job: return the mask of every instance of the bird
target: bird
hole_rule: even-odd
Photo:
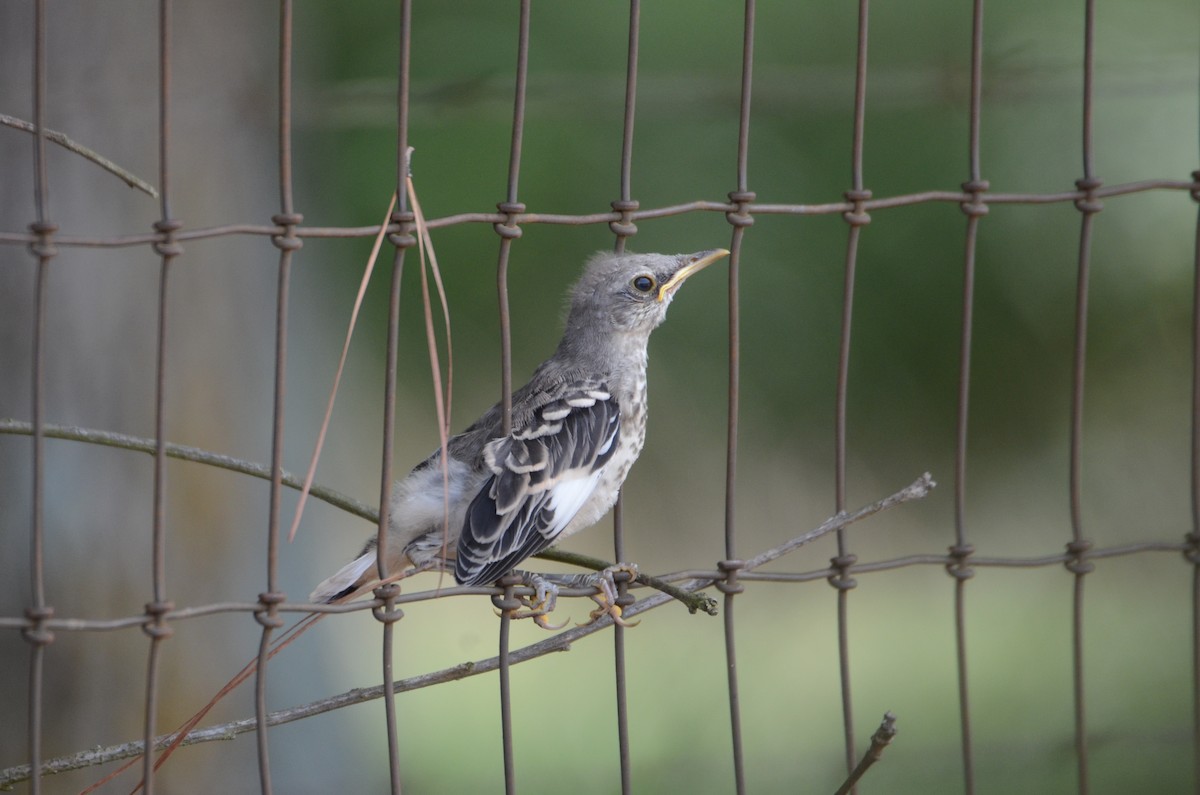
[[[691,254],[598,253],[590,258],[568,294],[569,303],[562,337],[553,355],[536,368],[528,383],[512,393],[510,431],[504,432],[502,406],[495,405],[445,444],[446,463],[444,472],[441,446],[394,485],[390,497],[386,571],[393,574],[412,569],[441,568],[451,571],[460,586],[493,583],[529,557],[597,522],[611,509],[630,470],[642,450],[646,434],[648,342],[652,331],[662,323],[677,291],[689,277],[729,254],[725,249],[713,249]],[[377,538],[373,534],[357,557],[314,589],[309,601],[330,604],[363,592],[378,579]],[[602,585],[593,619],[607,613],[621,623],[612,583],[614,570],[637,571],[631,564],[620,564],[588,582]],[[529,611],[515,616],[539,619],[552,609],[557,588],[537,574],[524,579],[538,591]]]

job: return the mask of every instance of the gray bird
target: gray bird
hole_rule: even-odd
[[[496,581],[525,559],[599,520],[615,503],[624,480],[644,445],[647,410],[647,349],[650,333],[662,323],[674,294],[688,277],[729,254],[718,249],[686,255],[600,253],[591,258],[570,293],[570,307],[559,348],[512,397],[511,433],[502,434],[502,410],[499,403],[448,442],[448,479],[444,477],[440,448],[394,485],[391,497],[387,569],[392,575],[413,567],[452,566],[458,584],[477,585]],[[377,580],[376,538],[372,536],[358,557],[315,588],[309,599],[322,603],[338,601]],[[553,591],[547,595],[545,582],[538,578],[540,609],[529,612],[535,617],[553,606]],[[620,621],[619,607],[611,606],[592,615],[608,612]]]

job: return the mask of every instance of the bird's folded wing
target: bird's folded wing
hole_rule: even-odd
[[[545,549],[567,525],[595,490],[603,469],[617,448],[621,414],[616,400],[602,383],[571,383],[531,412],[522,412],[523,424],[506,437],[489,442],[484,451],[485,464],[493,472],[469,507],[457,549],[455,577],[461,584],[476,584],[494,581],[522,560]]]

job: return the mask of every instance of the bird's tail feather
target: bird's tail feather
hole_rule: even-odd
[[[331,603],[354,591],[367,580],[374,577],[377,558],[375,548],[368,550],[317,586],[309,596],[309,600],[314,603]]]

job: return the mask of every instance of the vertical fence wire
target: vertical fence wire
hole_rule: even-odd
[[[1200,795],[1200,210],[1198,210],[1193,255],[1192,354],[1192,391],[1191,424],[1192,428],[1191,449],[1191,530],[1186,537],[1185,559],[1192,564],[1191,614],[1192,666],[1191,676],[1193,725],[1192,734],[1193,792]],[[1200,191],[1192,190],[1194,201],[1200,202]],[[1200,181],[1200,170],[1193,173],[1193,180]]]
[[[404,244],[393,239],[396,248],[393,257],[389,290],[385,359],[380,500],[380,516],[377,532],[377,571],[382,581],[389,576],[387,547],[390,522],[395,424],[400,301],[405,251]],[[392,653],[391,621],[383,621],[382,644],[383,663],[384,703],[389,759],[389,775],[392,792],[399,792],[399,764]],[[376,589],[376,598],[393,599],[398,590],[394,583]],[[400,610],[387,604],[387,616]],[[381,611],[376,611],[376,618],[386,614]],[[401,186],[399,196],[405,195]]]
[[[389,240],[394,246],[386,338],[383,432],[380,493],[380,517],[377,532],[377,568],[381,581],[388,579],[388,542],[393,470],[400,298],[405,251],[416,242],[410,233],[414,216],[408,206],[407,184],[411,167],[408,139],[412,16],[410,0],[402,0],[400,7],[397,109],[397,143],[396,206],[390,219],[401,231],[392,235]],[[381,649],[390,792],[398,795],[402,790],[399,748],[398,725],[394,683],[394,625],[404,614],[393,602],[400,590],[398,584],[390,583],[376,589],[375,595],[385,603],[373,613],[382,624]]]
[[[1198,210],[1193,248],[1192,365],[1193,370],[1191,419],[1192,433],[1190,466],[1191,532],[1186,536],[1187,546],[1184,557],[1192,564],[1191,615],[1193,724],[1192,735],[1193,792],[1200,795],[1200,210]],[[1190,193],[1194,203],[1200,203],[1200,189],[1193,187]],[[1200,169],[1190,173],[1194,184],[1200,183]]]
[[[640,29],[640,0],[630,0],[628,32],[625,98],[624,102],[622,144],[620,159],[620,198],[610,204],[615,211],[622,214],[620,220],[610,222],[610,229],[615,234],[614,249],[618,254],[624,252],[628,238],[638,231],[628,215],[640,205],[632,199],[632,154],[634,138]],[[622,795],[629,795],[633,789],[630,749],[626,663],[626,643],[625,628],[615,622],[613,626],[614,676],[614,694],[616,711],[619,773]],[[613,509],[613,538],[614,560],[618,562],[626,561],[622,499],[619,494]],[[618,603],[622,608],[633,600],[627,593],[627,584],[623,581],[618,584]]]
[[[1072,622],[1072,668],[1075,744],[1078,792],[1083,795],[1089,791],[1089,777],[1084,668],[1084,578],[1094,567],[1085,557],[1092,544],[1084,536],[1081,487],[1082,461],[1083,407],[1086,364],[1088,307],[1093,217],[1103,208],[1094,193],[1102,184],[1095,176],[1093,152],[1093,108],[1095,0],[1086,0],[1084,35],[1082,142],[1083,177],[1076,181],[1076,187],[1086,195],[1074,202],[1081,214],[1075,308],[1075,324],[1070,417],[1069,492],[1072,536],[1066,547],[1070,557],[1065,566],[1074,576]]]
[[[966,629],[965,587],[974,572],[967,562],[975,547],[967,542],[965,513],[968,434],[976,257],[979,223],[989,210],[981,197],[990,185],[981,177],[980,135],[982,90],[983,18],[984,0],[974,0],[972,16],[968,158],[970,177],[961,187],[972,199],[960,205],[967,216],[964,250],[959,375],[955,457],[954,498],[955,542],[949,549],[952,562],[946,569],[954,578],[954,623],[964,792],[968,795],[974,794],[974,771],[970,719]]]
[[[37,260],[34,306],[31,373],[32,459],[32,503],[30,553],[31,605],[25,612],[32,626],[24,631],[24,637],[30,644],[28,709],[28,743],[31,768],[34,772],[31,781],[31,795],[40,795],[41,783],[43,686],[46,646],[53,642],[55,635],[44,625],[55,613],[46,600],[43,553],[44,535],[44,479],[45,469],[44,420],[45,336],[47,301],[47,283],[51,261],[56,254],[53,238],[56,226],[48,220],[49,203],[45,124],[47,69],[45,0],[36,0],[34,17],[33,99],[34,137],[34,199],[36,220],[29,226],[36,238],[30,249]]]
[[[166,597],[165,531],[166,448],[165,417],[169,275],[174,258],[182,253],[181,247],[174,239],[174,233],[182,225],[171,215],[169,158],[170,148],[170,129],[172,0],[160,0],[159,19],[159,183],[161,219],[153,226],[164,238],[154,246],[161,258],[158,301],[155,394],[155,440],[152,505],[152,600],[145,605],[147,621],[142,627],[150,639],[147,665],[143,727],[144,748],[151,749],[156,730],[159,664],[163,641],[173,633],[163,618],[173,606]],[[154,754],[146,752],[143,756],[143,791],[148,795],[155,791]]]
[[[259,595],[260,610],[255,615],[262,629],[255,675],[255,709],[257,748],[261,792],[265,795],[272,793],[266,706],[267,671],[272,635],[284,623],[276,608],[286,599],[278,587],[279,525],[281,511],[288,318],[288,303],[292,254],[302,245],[294,229],[302,220],[293,205],[291,149],[291,75],[293,12],[291,0],[280,0],[279,13],[278,74],[278,157],[281,212],[271,218],[284,231],[272,237],[272,242],[279,250],[276,303],[274,390],[272,414],[271,477],[268,531],[267,590]]]
[[[500,327],[502,434],[507,435],[511,429],[512,386],[511,369],[511,326],[507,274],[512,240],[521,237],[521,230],[514,217],[525,211],[525,205],[519,202],[518,192],[527,88],[530,15],[530,0],[521,0],[518,24],[518,45],[514,94],[514,106],[508,169],[506,200],[496,205],[507,219],[493,227],[500,237],[497,271],[497,286]]]
[[[725,578],[716,584],[724,595],[723,614],[732,755],[736,793],[746,792],[743,741],[737,664],[734,601],[736,595],[744,590],[738,579],[738,573],[744,563],[736,557],[736,494],[740,389],[740,261],[742,241],[746,228],[755,222],[747,207],[756,197],[748,188],[748,158],[756,12],[755,0],[746,0],[744,10],[742,62],[736,171],[737,188],[728,195],[735,209],[725,215],[732,228],[728,277],[728,399],[724,535],[725,559],[717,563]]]
[[[500,246],[497,268],[497,288],[501,344],[501,379],[502,435],[508,435],[511,430],[512,389],[511,380],[511,320],[509,308],[507,272],[512,241],[522,234],[514,217],[526,209],[518,200],[518,189],[527,86],[531,0],[521,0],[518,24],[518,45],[513,117],[506,200],[497,205],[500,212],[506,215],[506,221],[493,225],[500,238]],[[503,758],[506,794],[513,795],[516,791],[516,778],[513,748],[509,642],[511,615],[507,610],[502,612],[499,624],[499,663],[498,667]],[[505,602],[512,602],[511,584],[504,594]]]
[[[871,221],[862,204],[871,197],[871,192],[864,187],[863,167],[869,16],[869,0],[859,0],[858,14],[853,134],[852,145],[852,188],[843,195],[854,207],[842,215],[849,225],[844,274],[843,303],[836,392],[835,427],[835,512],[840,513],[846,509],[846,432],[848,381],[858,243],[862,228]],[[831,561],[834,572],[829,581],[837,589],[837,615],[840,682],[842,702],[846,772],[850,773],[856,765],[849,658],[848,593],[857,584],[848,571],[857,558],[848,552],[846,533],[840,529],[836,532],[838,553]]]
[[[1192,707],[1193,719],[1192,738],[1193,792],[1200,795],[1200,210],[1198,210],[1193,248],[1192,363],[1192,427],[1190,472],[1191,530],[1186,537],[1187,547],[1184,558],[1192,564],[1192,624],[1191,628],[1192,648]],[[1200,190],[1194,187],[1190,192],[1194,203],[1200,204]],[[1191,173],[1193,184],[1200,183],[1200,169]]]
[[[1192,355],[1191,457],[1190,466],[1191,531],[1186,536],[1185,560],[1192,564],[1191,613],[1192,624],[1190,630],[1192,645],[1192,740],[1193,792],[1200,795],[1200,210],[1198,208],[1193,253]],[[1200,204],[1200,189],[1192,189],[1191,194],[1194,201]],[[1192,172],[1194,182],[1200,182],[1200,170]]]

